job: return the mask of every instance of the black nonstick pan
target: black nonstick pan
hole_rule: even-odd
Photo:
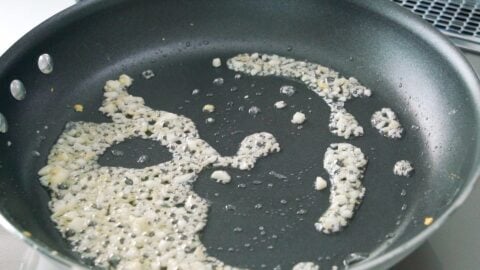
[[[322,268],[383,269],[396,263],[425,241],[466,198],[479,175],[480,88],[476,76],[458,51],[432,28],[388,1],[169,1],[122,1],[105,0],[82,2],[53,17],[26,35],[0,58],[0,112],[8,122],[8,130],[0,135],[0,207],[3,225],[43,253],[69,266],[88,266],[61,236],[50,219],[49,191],[40,184],[37,173],[46,163],[48,153],[69,121],[110,122],[98,109],[102,100],[102,88],[106,81],[126,72],[136,80],[129,92],[145,99],[148,106],[186,116],[195,122],[201,137],[223,155],[234,154],[243,138],[252,133],[264,131],[273,133],[283,148],[281,152],[262,159],[252,171],[229,170],[234,181],[227,186],[210,180],[211,168],[205,169],[194,184],[195,192],[210,202],[209,220],[200,237],[209,254],[230,265],[254,269],[291,268],[296,262],[313,261]],[[364,137],[346,140],[328,133],[328,108],[321,99],[298,82],[276,77],[244,77],[234,80],[235,73],[225,67],[212,68],[212,59],[219,56],[223,61],[242,52],[272,53],[329,66],[347,76],[353,76],[374,92],[371,98],[351,101],[346,106],[365,128]],[[366,195],[351,224],[339,233],[326,235],[316,231],[313,225],[328,206],[329,191],[315,191],[312,184],[316,176],[328,177],[323,167],[323,156],[328,144],[346,141],[361,148],[370,161],[364,179]],[[106,166],[140,167],[165,162],[170,154],[156,142],[132,139],[113,147],[128,153],[120,157],[106,153],[100,159],[100,164]],[[400,140],[387,140],[370,126],[370,115],[382,107],[390,107],[396,112],[405,129],[405,136]],[[281,98],[278,88],[287,84],[297,87],[298,92],[288,99],[290,108],[280,111],[273,109],[273,103]],[[415,174],[409,178],[393,176],[393,164],[400,159],[410,160],[415,166]],[[20,79],[26,87],[26,97],[21,101],[14,99],[9,91],[11,80]],[[54,61],[53,72],[47,75],[39,72],[37,58],[47,52]],[[297,111],[307,111],[307,121],[301,130],[290,123],[291,115]],[[207,103],[216,104],[215,123],[209,125],[200,109]],[[263,110],[255,117],[237,108],[254,105]],[[140,73],[150,68],[156,76],[147,81]],[[138,157],[146,153],[151,158],[144,164],[137,163]],[[263,227],[269,237],[258,236],[258,227]],[[212,80],[222,77],[224,85],[213,85]],[[83,113],[73,110],[75,104],[83,104]],[[288,179],[279,179],[269,171],[284,174]],[[424,225],[425,217],[433,217],[433,224]],[[257,204],[263,204],[262,211],[254,211]],[[192,96],[192,89],[200,89],[200,94]],[[233,232],[236,227],[244,228],[241,233]]]

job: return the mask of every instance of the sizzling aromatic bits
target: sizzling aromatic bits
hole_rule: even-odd
[[[202,111],[206,113],[213,113],[215,110],[215,106],[211,104],[207,104],[203,106]]]
[[[428,216],[424,218],[424,225],[427,226],[431,225],[433,223],[434,219],[433,217]]]
[[[403,128],[398,119],[394,111],[389,108],[382,108],[381,110],[374,113],[371,118],[371,122],[372,126],[376,128],[380,133],[382,135],[389,138],[393,139],[397,139],[402,138]]]
[[[219,269],[235,269],[208,255],[198,236],[207,221],[208,203],[193,191],[191,185],[206,166],[229,167],[245,170],[251,170],[259,158],[281,150],[273,135],[265,132],[252,134],[243,140],[235,156],[224,157],[200,138],[193,122],[184,116],[162,111],[156,111],[144,105],[144,99],[128,94],[127,90],[134,80],[126,75],[121,75],[118,80],[108,81],[105,86],[104,101],[99,111],[113,119],[113,123],[70,122],[50,153],[47,165],[39,171],[42,184],[49,187],[55,195],[51,200],[52,219],[56,224],[63,236],[72,242],[74,250],[93,260],[96,266],[129,269],[173,268],[188,269],[212,268]],[[364,135],[363,128],[344,106],[349,99],[371,96],[371,91],[353,78],[341,77],[337,72],[320,65],[274,55],[253,53],[237,55],[226,62],[229,69],[254,76],[279,76],[300,80],[330,107],[329,129],[332,134],[347,139]],[[347,143],[332,144],[326,151],[323,164],[330,177],[330,205],[314,225],[316,229],[326,234],[338,232],[348,224],[357,206],[361,204],[365,191],[362,182],[367,160],[361,149]],[[131,169],[116,167],[103,167],[98,164],[98,158],[109,146],[133,137],[157,140],[173,154],[173,160],[161,164],[141,169]],[[400,138],[403,130],[394,112],[386,107],[372,115],[371,123],[383,135],[390,138]],[[410,177],[414,169],[408,161],[403,160],[394,165],[394,174]],[[215,181],[225,184],[233,180],[226,170],[214,170],[210,176]],[[293,270],[318,270],[319,266],[312,262],[300,262],[294,266]],[[289,98],[298,91],[292,85],[282,85],[279,93]],[[291,123],[301,126],[306,120],[305,113],[297,112],[292,116]],[[314,184],[315,190],[324,190],[328,183],[319,175]],[[214,113],[215,105],[205,104],[201,110],[206,113]],[[276,109],[284,109],[288,104],[281,99],[273,104]],[[247,110],[250,115],[255,116],[262,111],[256,106],[252,106]],[[141,73],[145,80],[155,76],[150,69]],[[214,58],[211,65],[216,68],[222,65],[221,58]],[[213,79],[214,86],[224,85],[223,77]],[[287,179],[283,175],[270,170],[270,175],[280,179]],[[224,211],[236,211],[235,205],[227,204]],[[433,217],[425,217],[424,224],[428,227],[433,221]],[[83,112],[83,106],[77,103],[73,110]],[[140,156],[137,163],[145,163],[149,157]],[[289,204],[284,198],[278,202],[286,208]],[[295,214],[302,215],[307,213],[305,209],[298,209]],[[215,120],[209,116],[204,122],[211,125]],[[252,207],[258,211],[264,206],[258,203]],[[266,235],[265,227],[260,226],[260,235]],[[198,95],[201,91],[195,88],[191,95]],[[234,227],[233,232],[242,232],[242,228]],[[262,181],[252,181],[253,185],[261,185]],[[237,73],[234,78],[239,80],[242,76]],[[231,92],[238,91],[237,87],[232,87]],[[238,111],[244,111],[245,107],[241,106]]]
[[[75,104],[73,107],[74,111],[77,112],[83,112],[84,110],[84,106],[81,104]]]
[[[220,67],[222,63],[221,64],[221,59],[219,58],[215,58],[213,59],[212,60],[212,66],[216,68]]]
[[[327,234],[338,232],[344,227],[348,225],[348,221],[352,218],[356,207],[361,204],[365,191],[361,181],[364,175],[365,168],[367,164],[367,160],[361,149],[350,144],[346,143],[330,144],[325,154],[324,161],[324,168],[329,173],[331,186],[329,200],[330,204],[328,208],[315,225],[317,230]]]
[[[323,99],[331,109],[330,122],[329,127],[331,132],[337,136],[346,138],[363,136],[363,129],[352,115],[345,110],[344,106],[345,102],[351,99],[361,97],[369,97],[371,94],[371,90],[363,86],[353,77],[348,78],[340,77],[338,73],[326,67],[316,64],[283,57],[276,55],[254,53],[252,54],[240,54],[228,60],[227,65],[229,69],[254,76],[280,76],[288,78],[301,80],[307,87]],[[281,87],[280,93],[291,97],[296,91],[294,87],[286,85]]]
[[[218,182],[218,183],[222,183],[225,184],[230,182],[231,181],[231,177],[226,171],[222,170],[216,170],[211,174],[211,178]]]
[[[394,174],[400,176],[409,177],[413,174],[414,170],[413,166],[412,165],[409,160],[399,160],[401,161],[397,161],[394,166],[393,171]]]
[[[324,190],[327,186],[328,185],[326,179],[325,181],[322,177],[318,176],[319,177],[316,177],[315,183],[314,185],[315,189],[319,191]]]
[[[305,122],[306,118],[305,114],[301,112],[296,112],[293,116],[291,120],[291,123],[298,125],[303,124]]]
[[[81,253],[82,257],[91,259],[97,267],[107,268],[113,265],[119,269],[159,269],[163,268],[190,269],[214,268],[219,269],[235,269],[208,255],[198,235],[207,222],[208,203],[194,192],[191,185],[196,179],[198,174],[207,166],[236,168],[242,170],[251,170],[258,159],[280,150],[279,146],[272,134],[264,132],[251,134],[242,141],[236,155],[224,157],[200,138],[194,123],[186,117],[168,112],[155,110],[146,106],[143,98],[130,95],[127,90],[134,80],[124,74],[117,80],[108,81],[104,88],[104,101],[99,110],[114,121],[105,123],[69,122],[50,152],[47,165],[39,171],[41,183],[53,192],[49,206],[52,212],[52,219],[63,236],[71,242],[74,251]],[[98,162],[99,157],[111,146],[134,137],[155,140],[166,147],[173,157],[170,161],[141,169],[134,169],[118,167],[103,167]],[[216,172],[211,176],[222,182],[228,182],[228,174]]]
[[[280,88],[280,93],[289,97],[294,95],[296,93],[296,89],[293,86],[289,85],[285,85],[281,87]]]
[[[282,109],[286,107],[287,105],[287,103],[286,102],[282,100],[283,101],[278,101],[274,103],[274,107],[277,109]]]

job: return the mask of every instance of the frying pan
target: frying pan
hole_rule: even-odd
[[[388,1],[192,1],[164,0],[118,1],[84,1],[53,17],[26,35],[0,58],[0,111],[8,121],[8,132],[0,135],[0,205],[3,225],[42,253],[69,266],[88,266],[60,235],[50,220],[49,192],[39,184],[37,172],[46,162],[48,153],[68,121],[109,122],[98,110],[101,103],[103,83],[125,72],[136,79],[130,93],[144,97],[148,106],[184,115],[195,122],[202,138],[222,154],[233,154],[244,136],[263,130],[274,134],[282,147],[282,152],[260,160],[252,172],[230,170],[234,180],[230,185],[220,185],[209,179],[211,169],[204,170],[194,185],[194,191],[211,202],[208,224],[200,236],[209,254],[231,265],[255,269],[280,265],[285,269],[300,261],[313,261],[327,269],[334,265],[343,267],[342,262],[350,253],[369,255],[367,259],[349,266],[355,269],[387,268],[400,260],[426,240],[465,199],[479,175],[479,150],[480,92],[476,76],[458,51],[432,28]],[[364,180],[366,195],[351,224],[341,233],[326,235],[315,231],[313,224],[328,206],[328,191],[320,192],[313,190],[313,181],[317,175],[328,177],[322,166],[323,154],[330,143],[346,141],[328,133],[328,108],[320,99],[298,82],[274,77],[244,77],[235,81],[234,73],[223,66],[217,70],[211,67],[212,57],[225,59],[244,52],[272,53],[325,65],[347,76],[353,76],[373,91],[372,98],[351,101],[346,106],[365,128],[365,136],[347,141],[361,148],[370,160]],[[105,154],[99,161],[105,165],[134,167],[139,154],[148,153],[152,165],[169,159],[167,151],[152,142],[132,139],[115,147],[130,153],[120,158]],[[395,111],[406,130],[404,138],[393,141],[380,136],[369,124],[371,113],[383,107],[390,107]],[[285,111],[275,111],[272,104],[281,98],[278,88],[287,84],[297,87],[298,93],[286,100],[291,106]],[[413,178],[402,178],[392,175],[393,164],[402,158],[412,161],[416,169]],[[54,62],[54,71],[48,75],[39,72],[35,61],[42,53],[50,53]],[[21,79],[28,93],[23,101],[17,101],[10,95],[9,86],[13,79]],[[217,105],[215,124],[207,124],[200,108],[208,102]],[[300,110],[310,112],[302,130],[289,123],[291,115]],[[236,109],[241,106],[247,107],[257,105],[263,111],[255,117]],[[276,234],[279,239],[253,240],[261,225],[270,236]],[[157,76],[149,80],[142,78],[141,71],[152,69]],[[269,174],[271,170],[286,175],[287,180],[279,180]],[[74,112],[73,104],[84,104],[84,113]],[[212,79],[224,77],[224,85],[213,86]],[[434,217],[433,225],[425,226],[423,221],[426,216]],[[253,211],[253,205],[263,203],[263,211]],[[236,211],[224,211],[227,204],[235,205]],[[200,95],[193,97],[191,93],[194,88],[201,89]],[[243,233],[233,233],[233,227],[243,227]],[[295,213],[301,208],[307,210],[303,216]],[[228,91],[233,85],[239,88],[236,92]],[[243,182],[248,188],[237,188]]]

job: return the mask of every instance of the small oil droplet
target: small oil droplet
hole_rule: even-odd
[[[220,77],[219,78],[215,78],[213,81],[213,84],[217,86],[220,86],[224,84],[224,79]]]
[[[280,179],[284,179],[288,178],[284,175],[272,170],[271,172],[270,170],[268,174],[275,177],[275,178]]]
[[[210,117],[206,119],[205,122],[207,124],[211,124],[215,123],[215,119],[211,117]]]
[[[124,152],[120,150],[113,149],[112,151],[111,149],[111,154],[114,156],[119,157],[124,155]]]
[[[296,213],[298,215],[303,215],[307,213],[307,210],[303,209],[299,209]]]
[[[285,85],[280,87],[280,93],[284,95],[289,96],[289,97],[294,95],[296,93],[296,89],[293,86],[289,85]]]
[[[155,75],[153,71],[149,69],[142,72],[142,77],[147,80],[148,80],[154,77]]]
[[[225,210],[228,211],[235,211],[236,209],[236,207],[235,206],[231,204],[227,204],[226,206],[225,204]]]
[[[259,113],[261,112],[260,108],[257,107],[257,106],[253,106],[249,108],[248,113],[253,116],[255,116]]]
[[[149,159],[150,158],[146,155],[142,155],[137,159],[137,163],[142,164],[148,161]]]

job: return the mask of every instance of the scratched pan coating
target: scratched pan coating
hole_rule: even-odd
[[[149,107],[184,115],[195,121],[201,137],[223,155],[234,154],[244,136],[261,131],[271,132],[281,144],[282,151],[260,160],[252,171],[229,170],[234,180],[228,185],[217,184],[209,178],[213,169],[204,169],[193,189],[211,203],[208,223],[201,238],[209,253],[228,264],[255,269],[280,265],[288,270],[295,262],[314,261],[322,267],[341,265],[344,258],[352,252],[372,254],[370,258],[351,268],[388,268],[419,246],[467,196],[479,173],[479,86],[475,75],[460,54],[446,40],[425,24],[387,1],[303,1],[299,3],[283,1],[106,1],[82,3],[61,13],[30,32],[0,58],[0,111],[8,121],[8,132],[0,135],[0,207],[5,225],[18,235],[25,230],[33,235],[25,240],[49,256],[68,265],[83,264],[56,230],[49,217],[48,192],[38,182],[37,172],[46,162],[47,154],[68,121],[108,122],[98,110],[105,81],[126,72],[136,80],[129,92],[144,98]],[[345,76],[353,76],[374,92],[371,98],[351,100],[346,106],[365,129],[365,136],[346,141],[328,133],[328,108],[321,99],[298,82],[274,77],[243,77],[237,81],[225,65],[216,69],[211,66],[212,57],[220,57],[223,61],[241,52],[273,53],[331,67]],[[328,206],[328,190],[319,192],[312,189],[315,176],[328,177],[322,165],[324,153],[329,143],[348,142],[360,147],[369,159],[365,178],[366,196],[351,224],[342,233],[327,235],[315,231],[313,224]],[[139,155],[148,152],[150,165],[167,161],[169,152],[152,142],[133,139],[114,147],[129,153],[121,158],[105,155],[99,161],[104,165],[135,166]],[[396,141],[383,138],[369,124],[370,114],[383,107],[390,107],[397,113],[406,131],[403,139]],[[416,167],[415,175],[409,179],[392,175],[393,164],[401,159],[409,159]],[[55,63],[54,71],[47,76],[39,71],[36,62],[42,53],[49,53]],[[19,102],[10,95],[9,84],[14,79],[21,79],[27,90],[25,99]],[[200,108],[207,103],[215,104],[215,124],[207,124]],[[307,112],[307,121],[300,130],[289,122],[293,113],[300,110]],[[295,86],[299,92],[291,97],[280,96],[279,88],[286,84]],[[273,103],[283,98],[291,106],[283,110],[274,110]],[[253,118],[246,112],[253,104],[263,111]],[[148,68],[157,75],[146,81],[140,74]],[[435,222],[427,228],[422,224],[425,216],[434,216]],[[71,106],[78,103],[85,105],[83,113],[75,113]],[[287,176],[287,180],[277,179],[268,173],[272,170]],[[222,86],[214,86],[211,81],[221,76],[225,82]],[[192,96],[192,89],[201,89],[200,95]],[[235,211],[225,211],[225,205],[235,206]],[[259,226],[264,226],[265,236],[260,233]],[[235,227],[241,227],[243,232],[234,232]],[[305,215],[296,214],[303,208]],[[239,91],[229,91],[234,85]],[[40,157],[33,155],[38,150]]]

